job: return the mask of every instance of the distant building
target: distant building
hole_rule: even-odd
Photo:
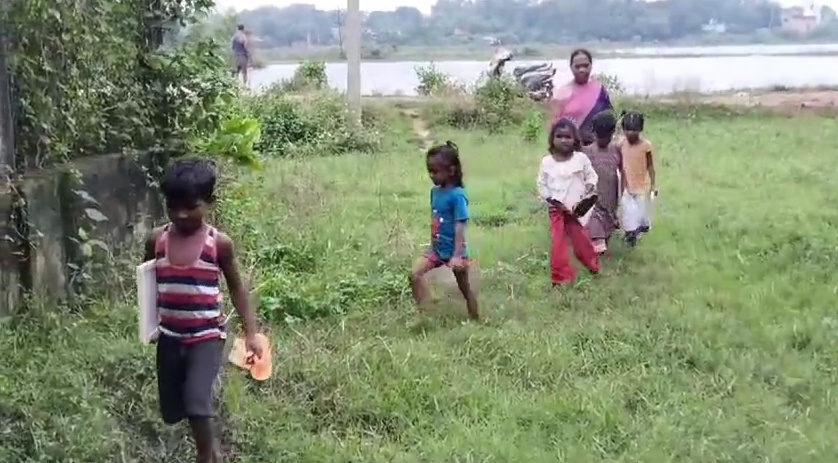
[[[781,28],[784,32],[799,36],[807,36],[820,26],[821,19],[820,16],[820,9],[816,9],[814,5],[805,8],[798,6],[788,8],[784,8],[781,12]]]

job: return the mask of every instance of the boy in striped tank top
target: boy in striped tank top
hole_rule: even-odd
[[[261,349],[255,338],[257,326],[254,313],[249,304],[249,295],[240,275],[232,241],[227,235],[218,231],[203,220],[214,199],[216,176],[213,164],[203,160],[182,160],[175,163],[165,175],[161,183],[170,223],[153,231],[146,243],[144,261],[156,260],[157,301],[160,320],[156,356],[160,409],[164,423],[173,424],[188,419],[195,442],[198,463],[218,463],[221,457],[213,427],[213,387],[223,364],[223,354],[226,335],[226,317],[221,308],[220,275],[225,278],[233,304],[243,321],[247,350],[254,356],[261,357]]]

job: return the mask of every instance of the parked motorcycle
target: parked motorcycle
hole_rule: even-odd
[[[550,62],[532,65],[515,67],[512,72],[512,77],[525,88],[529,97],[536,101],[544,101],[553,97],[553,80],[556,70]],[[514,56],[512,52],[504,48],[499,48],[490,62],[489,69],[489,75],[492,77],[499,77],[503,75],[506,63],[512,60]]]

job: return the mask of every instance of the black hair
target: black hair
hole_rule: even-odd
[[[440,157],[449,166],[454,168],[454,185],[460,187],[464,187],[463,176],[463,171],[459,155],[459,150],[456,144],[451,141],[446,141],[445,144],[436,146],[431,148],[427,151],[427,160],[436,157]]]
[[[612,110],[605,110],[604,111],[597,113],[592,119],[591,123],[593,132],[597,137],[602,138],[613,136],[616,130],[617,120]]]
[[[167,202],[190,202],[203,201],[211,204],[215,199],[215,188],[217,179],[215,166],[214,162],[203,159],[183,159],[175,162],[165,173],[161,182],[161,190]]]
[[[637,131],[639,132],[644,130],[645,119],[643,114],[637,111],[623,111],[621,115],[622,123],[621,121],[621,126],[624,131],[628,130],[633,131]]]
[[[237,24],[237,30],[242,31],[244,31],[245,27],[243,24],[239,24],[238,26]]]
[[[578,128],[576,126],[570,118],[562,117],[553,124],[549,133],[548,144],[548,150],[553,153],[554,147],[553,145],[556,132],[560,129],[566,129],[570,130],[574,139],[574,151],[580,151],[582,147],[582,143]]]
[[[592,65],[593,63],[593,58],[591,52],[586,49],[582,48],[573,51],[570,55],[569,61],[572,66],[573,59],[577,56],[579,55],[583,55],[587,57],[591,63]]]

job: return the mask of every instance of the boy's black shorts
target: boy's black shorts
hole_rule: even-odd
[[[156,360],[160,409],[163,421],[168,424],[175,424],[186,418],[209,418],[214,416],[213,405],[213,390],[222,366],[225,341],[221,339],[206,340],[191,344],[183,344],[178,339],[166,336],[161,334],[157,342],[157,351]]]

